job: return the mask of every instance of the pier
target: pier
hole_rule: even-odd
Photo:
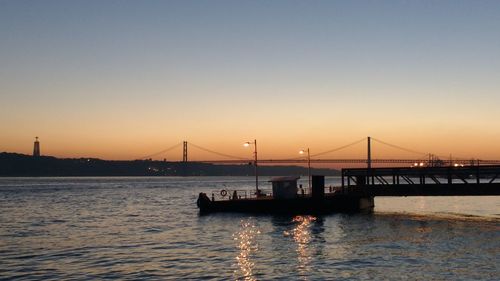
[[[404,168],[350,168],[342,170],[342,193],[351,195],[376,197],[377,196],[487,196],[500,195],[500,165],[487,165],[483,166],[420,167]]]

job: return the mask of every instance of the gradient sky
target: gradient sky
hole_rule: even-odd
[[[263,158],[295,157],[298,149],[309,146],[313,154],[370,136],[422,152],[488,159],[500,158],[500,1],[183,1],[46,1],[0,0],[0,151],[31,153],[34,136],[40,136],[43,154],[61,157],[96,157],[108,159],[133,159],[156,152],[185,140],[214,150],[250,158],[252,153],[240,145],[247,140],[258,139],[260,154]],[[374,157],[393,157],[410,158],[414,155],[374,144]],[[364,157],[365,145],[361,144],[341,153],[333,154],[329,157]],[[158,157],[176,160],[183,156],[180,149]],[[190,158],[217,158],[192,149]]]

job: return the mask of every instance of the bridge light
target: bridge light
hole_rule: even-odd
[[[455,162],[454,167],[458,167],[459,165],[460,164],[456,163]]]
[[[424,166],[424,163],[422,162],[420,162],[419,166],[422,167]]]
[[[414,163],[414,166],[417,167],[418,165],[418,163]]]
[[[242,145],[245,147],[246,147],[250,146],[250,142],[246,142]]]

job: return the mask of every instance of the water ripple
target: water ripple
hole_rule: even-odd
[[[335,214],[317,217],[307,216],[251,216],[240,214],[216,214],[200,217],[194,204],[198,192],[229,186],[244,188],[253,186],[253,178],[68,178],[54,179],[0,179],[0,279],[39,280],[94,280],[99,279],[136,280],[177,280],[181,279],[204,280],[362,280],[385,279],[440,280],[496,280],[500,273],[498,267],[498,250],[500,246],[500,222],[492,214],[498,214],[499,202],[486,198],[470,208],[476,210],[471,214],[455,213],[456,205],[449,211],[440,211],[431,213],[405,213],[406,208],[394,209],[399,201],[380,201],[375,214]],[[482,206],[491,206],[486,216],[478,214]],[[454,205],[466,199],[453,199]]]

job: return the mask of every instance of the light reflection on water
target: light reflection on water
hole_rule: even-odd
[[[252,260],[252,255],[258,251],[258,240],[257,238],[260,233],[259,229],[255,225],[252,219],[249,219],[240,221],[240,228],[237,232],[233,234],[233,238],[237,244],[238,254],[236,258],[238,267],[238,270],[235,271],[235,279],[241,279],[250,281],[253,280],[257,280],[253,275],[253,269],[255,264]]]
[[[471,218],[475,216],[479,219],[491,218],[492,219],[500,219],[500,200],[498,196],[438,196],[434,197],[430,196],[419,196],[413,197],[375,197],[375,213],[402,213],[422,215],[427,215],[459,218],[457,217]]]
[[[304,277],[310,269],[310,264],[312,257],[310,250],[307,245],[311,242],[311,223],[316,221],[316,217],[307,215],[302,216],[295,216],[292,221],[297,225],[289,232],[284,230],[284,235],[292,237],[297,246],[297,260],[298,258],[297,268],[300,275]]]

